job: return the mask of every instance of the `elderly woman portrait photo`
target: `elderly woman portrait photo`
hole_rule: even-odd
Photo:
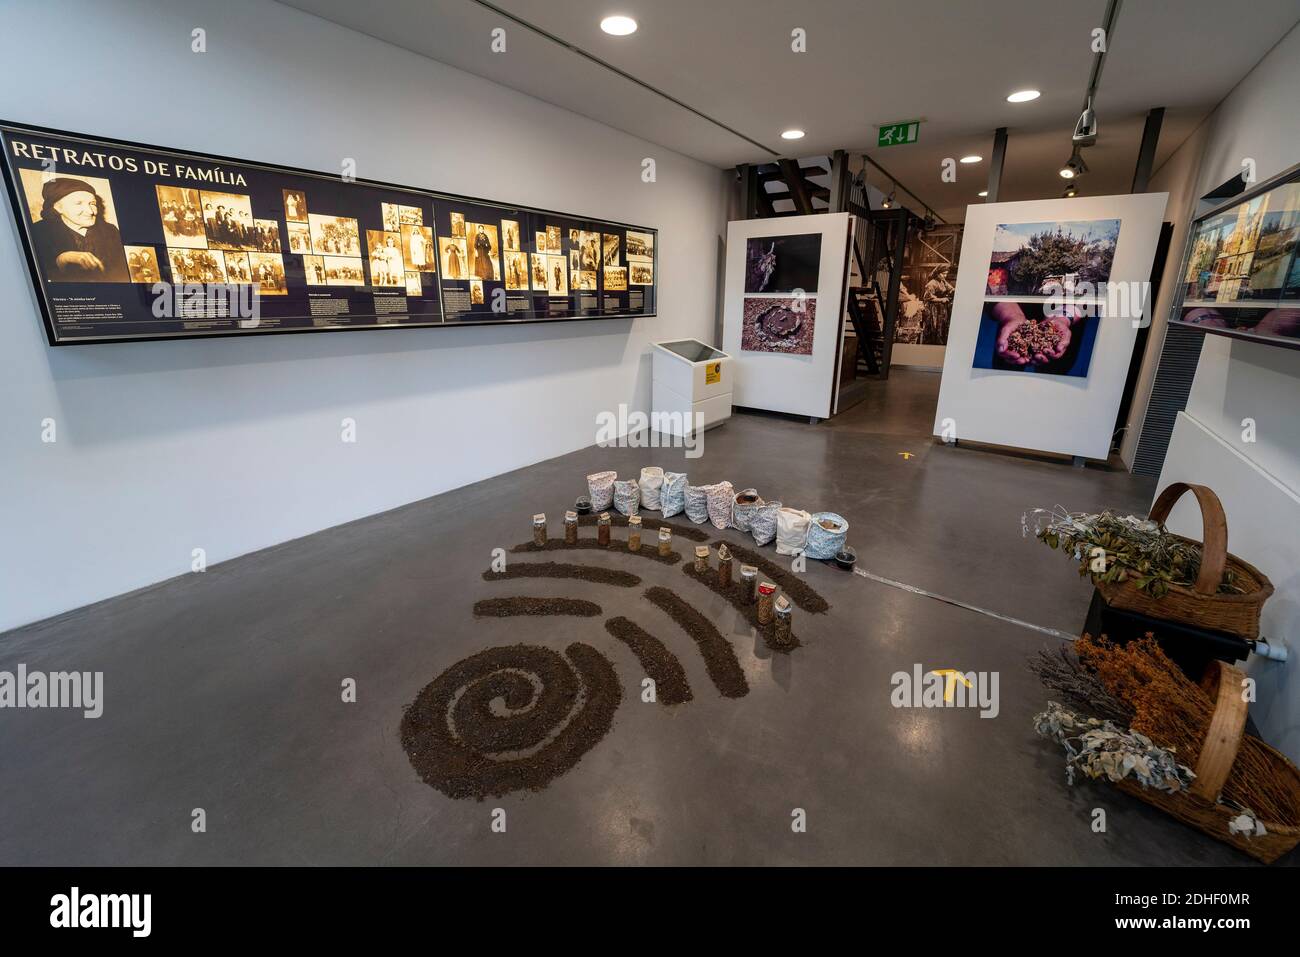
[[[119,229],[110,219],[111,194],[106,180],[65,176],[48,177],[43,171],[23,169],[22,176],[32,220],[31,235],[36,256],[47,280],[57,282],[131,282]]]

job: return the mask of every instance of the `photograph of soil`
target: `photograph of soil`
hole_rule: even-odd
[[[815,614],[825,614],[831,606],[825,599],[802,579],[787,568],[764,557],[752,549],[720,539],[713,543],[715,547],[725,542],[737,561],[757,567],[761,576],[776,584],[799,609]]]
[[[547,598],[515,596],[506,598],[485,599],[474,603],[474,617],[554,616],[559,615],[586,617],[595,617],[603,614],[600,606],[588,601],[569,598]]]
[[[741,351],[764,352],[812,356],[816,305],[816,299],[811,297],[803,299],[759,297],[746,297],[743,301]]]
[[[670,589],[656,586],[645,591],[645,597],[671,617],[695,642],[699,648],[711,680],[722,696],[736,698],[745,696],[749,690],[746,678],[731,644],[705,616]]]
[[[792,630],[789,643],[779,643],[776,638],[774,621],[765,625],[759,622],[756,602],[750,603],[747,599],[745,587],[739,580],[734,580],[725,587],[719,581],[717,567],[709,567],[703,572],[697,572],[692,564],[683,564],[683,572],[689,577],[703,585],[722,597],[745,616],[749,623],[762,637],[767,647],[775,652],[788,653],[802,644]]]
[[[676,656],[671,653],[661,640],[650,634],[629,619],[620,616],[606,621],[604,626],[610,635],[627,645],[636,656],[647,676],[654,681],[656,701],[661,705],[670,706],[690,701],[693,697],[684,670]]]
[[[567,550],[596,550],[640,557],[667,565],[673,565],[681,561],[681,554],[673,550],[666,556],[658,555],[657,541],[643,541],[642,547],[636,552],[629,551],[625,540],[612,540],[609,546],[600,545],[595,538],[580,538],[575,544],[569,545],[562,539],[549,539],[544,547],[539,547],[531,541],[516,545],[511,548],[511,553],[520,553]]]
[[[662,519],[658,519],[646,514],[642,514],[643,530],[656,532],[662,527],[667,527],[672,530],[674,535],[696,542],[705,542],[709,538],[707,533],[690,525],[684,525]],[[580,526],[596,526],[598,515],[582,515],[578,520]],[[617,513],[611,516],[612,525],[619,527],[626,527],[628,523],[628,517]]]
[[[621,587],[634,587],[642,582],[638,576],[624,571],[600,568],[596,566],[550,562],[540,563],[509,563],[504,572],[488,571],[483,572],[482,579],[488,582],[522,578],[542,578],[575,579]]]
[[[402,716],[400,741],[413,767],[426,783],[452,798],[499,796],[519,790],[538,790],[571,768],[609,732],[623,693],[612,664],[593,647],[576,642],[566,647],[564,655],[543,647],[520,644],[490,648],[454,664],[423,689]]]

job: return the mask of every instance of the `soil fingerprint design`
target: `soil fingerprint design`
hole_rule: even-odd
[[[593,647],[575,642],[566,647],[564,656],[546,647],[519,644],[489,648],[455,664],[422,689],[401,719],[400,742],[413,766],[427,784],[453,798],[497,796],[524,789],[537,790],[573,767],[608,732],[621,699],[621,686],[611,663]]]
[[[607,569],[596,566],[550,562],[538,563],[510,563],[504,571],[486,571],[481,575],[484,581],[496,581],[520,578],[542,578],[575,579],[621,587],[634,587],[642,582],[637,575],[619,570]]]
[[[704,660],[710,678],[721,695],[725,697],[744,697],[748,692],[748,683],[731,644],[704,615],[671,590],[656,585],[645,592],[645,597],[668,614],[696,643]]]
[[[687,702],[693,698],[686,675],[679,661],[661,641],[627,618],[617,617],[605,621],[605,628],[611,635],[625,644],[633,651],[645,672],[655,683],[656,700],[662,705],[669,706]]]
[[[600,606],[592,602],[579,599],[565,598],[548,598],[513,596],[512,597],[480,600],[474,604],[474,616],[480,617],[546,616],[565,615],[584,617],[595,617],[603,614]]]
[[[714,547],[725,543],[736,558],[742,563],[754,565],[772,582],[778,585],[796,606],[803,610],[816,614],[826,613],[830,607],[829,603],[800,577],[781,565],[744,546],[735,544],[729,541],[719,539],[713,543]]]
[[[568,544],[562,539],[549,539],[544,547],[540,547],[529,541],[514,546],[510,549],[511,553],[523,553],[580,549],[600,551],[639,557],[668,565],[674,565],[681,561],[681,553],[671,550],[667,556],[658,555],[657,542],[646,543],[636,552],[628,550],[626,541],[618,540],[612,541],[609,546],[600,545],[596,539],[588,538],[581,538],[574,544]]]

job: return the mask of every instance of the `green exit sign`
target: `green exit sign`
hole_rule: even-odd
[[[883,125],[879,128],[878,143],[879,147],[898,145],[916,142],[919,135],[919,121]]]

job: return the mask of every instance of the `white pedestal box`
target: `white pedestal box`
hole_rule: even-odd
[[[687,435],[695,430],[698,416],[702,430],[721,424],[732,415],[732,373],[730,356],[693,338],[654,343],[652,354],[652,412],[658,416],[660,432],[675,435]]]

